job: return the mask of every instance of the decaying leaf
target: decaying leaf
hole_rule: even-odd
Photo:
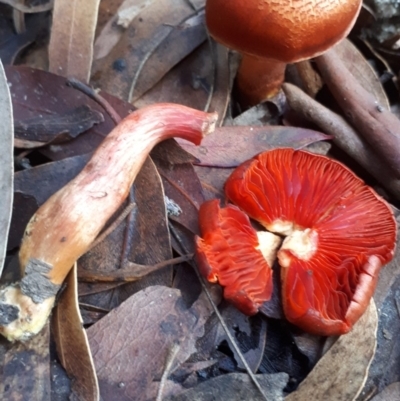
[[[265,344],[267,337],[267,323],[260,314],[250,318],[240,312],[233,306],[224,302],[219,308],[222,316],[233,338],[235,338],[244,357],[250,368],[253,372],[257,372],[263,356]],[[208,346],[216,349],[225,340],[229,345],[229,340],[226,333],[214,315],[212,321],[213,326],[211,330],[207,332],[207,338]],[[245,369],[235,350],[231,349],[235,360],[239,369]]]
[[[99,398],[99,392],[97,378],[87,338],[86,332],[83,327],[82,320],[79,309],[77,293],[77,286],[76,263],[74,267],[70,272],[66,280],[66,287],[58,300],[57,306],[53,314],[52,325],[59,358],[68,375],[72,379],[72,391],[75,397],[80,400],[91,401],[97,401]]]
[[[398,401],[400,392],[400,382],[396,382],[389,385],[382,391],[371,399],[370,401]]]
[[[9,250],[19,246],[23,233],[27,224],[32,216],[41,205],[54,193],[66,184],[80,172],[88,160],[90,155],[84,155],[69,158],[59,161],[45,164],[29,169],[20,171],[15,174],[14,181],[14,199],[13,208],[14,212],[12,216],[11,223],[10,232],[7,246]]]
[[[8,232],[9,232],[11,218],[13,198],[13,122],[11,98],[4,70],[0,60],[0,127],[1,158],[0,173],[0,275],[3,268],[6,253]]]
[[[36,2],[35,1],[31,2],[20,1],[16,0],[0,0],[0,3],[4,3],[9,5],[13,7],[15,9],[21,12],[26,13],[38,13],[47,11],[51,10],[53,6],[54,0],[42,1],[41,0],[40,4],[35,4]]]
[[[139,108],[155,102],[170,102],[186,104],[197,109],[214,111],[218,112],[219,119],[218,121],[220,125],[224,120],[231,94],[232,79],[231,66],[232,55],[227,48],[211,41],[207,41],[201,45],[167,73],[162,79],[133,103],[135,107]]]
[[[152,161],[148,158],[138,175],[131,191],[131,197],[130,201],[136,204],[130,215],[103,241],[81,258],[78,263],[79,269],[87,269],[95,272],[101,270],[105,272],[115,270],[128,261],[144,265],[151,265],[172,258],[172,253],[168,228],[164,196],[161,179]],[[104,292],[83,298],[85,303],[92,304],[108,309],[114,308],[134,293],[148,286],[155,285],[172,286],[172,267],[170,266],[150,274],[138,281],[129,283],[109,291],[103,291],[108,287],[103,284],[90,284],[91,288],[98,285],[98,292]],[[84,290],[87,285],[83,284],[79,288]]]
[[[204,20],[204,14],[201,10],[202,6],[185,0],[159,0],[153,2],[147,7],[143,8],[125,31],[117,44],[106,57],[98,60],[94,63],[92,81],[103,90],[122,99],[130,101],[139,97],[148,90],[164,76],[170,69],[206,39]]]
[[[25,49],[36,40],[39,35],[43,34],[48,31],[49,16],[44,14],[35,14],[26,16],[26,30],[19,34],[16,33],[14,28],[12,25],[12,21],[2,14],[0,17],[0,58],[5,65],[9,65],[14,64],[15,60],[23,51]]]
[[[0,376],[0,399],[13,401],[22,400],[41,400],[45,401],[50,400],[51,379],[50,376],[50,335],[49,324],[46,324],[42,331],[31,340],[25,343],[9,343],[2,339],[0,350],[0,363],[1,367]]]
[[[186,228],[193,234],[198,234],[198,209],[204,200],[201,184],[191,164],[189,163],[172,165],[156,161],[158,169],[162,178],[165,191],[170,206],[168,212],[170,219],[179,223]]]
[[[259,392],[251,381],[248,375],[239,373],[230,373],[209,380],[176,396],[169,397],[166,401],[207,401],[211,400],[248,401],[258,401],[262,399]],[[276,401],[283,401],[283,390],[288,381],[288,375],[284,373],[257,375],[256,377],[265,393],[266,399]]]
[[[68,1],[60,0],[54,0],[53,19],[49,49],[49,70],[56,74],[75,78],[85,82],[89,81],[91,69],[93,53],[94,34],[96,28],[98,9],[100,0],[72,0]]]
[[[400,284],[400,266],[399,261],[400,253],[400,249],[398,249],[392,261],[381,270],[377,288],[374,297],[379,313],[379,322],[377,336],[377,347],[375,355],[368,373],[368,377],[361,393],[357,400],[362,401],[366,400],[370,395],[382,391],[388,384],[396,381],[400,381],[400,373],[398,368],[400,357],[400,292],[399,288]]]
[[[382,84],[373,68],[353,43],[349,40],[345,39],[335,46],[335,50],[340,58],[346,66],[349,71],[357,78],[358,82],[376,98],[381,106],[389,110],[390,108],[389,102]]]
[[[67,85],[67,80],[63,77],[51,73],[22,66],[6,66],[5,69],[12,96],[14,121],[25,120],[36,117],[40,114],[48,116],[55,114],[60,114],[79,106],[86,105],[104,116],[104,122],[95,125],[72,141],[55,145],[50,145],[40,150],[43,154],[51,160],[59,160],[69,157],[92,152],[115,126],[113,121],[100,105],[83,93]],[[126,116],[132,109],[127,103],[108,95],[107,99],[122,117]]]
[[[183,148],[200,160],[199,165],[221,167],[225,168],[230,167],[235,167],[246,160],[265,150],[272,149],[278,147],[288,147],[301,148],[311,143],[323,140],[329,139],[330,137],[319,132],[306,129],[280,126],[253,127],[243,126],[227,126],[218,128],[210,135],[203,140],[201,146],[197,147],[185,144],[180,140],[177,141]]]
[[[190,309],[186,309],[180,295],[181,291],[161,286],[155,286],[147,288],[132,296],[117,308],[87,330],[90,345],[99,380],[100,391],[104,399],[133,400],[145,400],[147,388],[151,382],[160,380],[168,352],[175,343],[180,348],[175,358],[174,368],[185,361],[196,350],[195,343],[197,339],[203,335],[205,323],[212,311],[209,303],[205,296],[201,296]]]
[[[150,5],[155,0],[124,0],[116,12],[107,22],[96,39],[94,46],[94,60],[100,59],[108,55],[109,53],[118,42],[122,35],[124,29],[126,29],[135,18],[139,16],[142,10]]]
[[[20,148],[33,148],[45,145],[49,143],[53,144],[70,140],[75,138],[79,135],[95,125],[104,121],[104,115],[86,105],[82,105],[66,111],[62,114],[53,114],[49,116],[40,115],[26,120],[18,120],[15,124],[15,147]]]
[[[325,355],[322,357],[314,368],[300,385],[298,389],[285,398],[285,401],[302,401],[306,400],[321,401],[350,401],[355,399],[361,391],[367,377],[369,368],[376,349],[376,335],[378,319],[376,307],[374,301],[372,300],[366,312],[354,326],[352,331],[345,335],[341,336]]]

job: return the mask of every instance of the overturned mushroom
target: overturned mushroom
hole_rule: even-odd
[[[202,204],[199,211],[199,221],[202,238],[196,237],[197,250],[196,255],[201,273],[211,282],[219,282],[224,288],[224,298],[231,301],[242,312],[250,315],[256,313],[261,304],[270,299],[272,292],[272,266],[276,257],[276,250],[281,241],[280,237],[266,231],[257,232],[252,226],[247,215],[235,206],[229,205],[224,208],[220,208],[219,201],[215,199]]]
[[[217,118],[216,113],[206,113],[183,106],[165,103],[149,106],[132,113],[117,125],[101,144],[80,174],[48,199],[33,216],[27,226],[23,239],[19,255],[23,276],[22,281],[4,288],[0,291],[0,333],[10,340],[26,340],[41,330],[51,311],[56,294],[74,262],[85,253],[106,223],[126,198],[132,184],[151,149],[161,141],[174,136],[199,144],[203,136],[213,130]]]
[[[308,332],[321,335],[336,335],[346,333],[365,311],[373,294],[381,267],[393,258],[397,232],[396,222],[389,206],[375,192],[343,165],[326,157],[292,149],[277,149],[262,153],[238,167],[227,180],[225,190],[227,197],[249,216],[264,226],[268,231],[285,237],[277,255],[281,270],[283,308],[287,319]],[[251,269],[252,265],[247,265],[246,270],[235,272],[236,277]],[[223,273],[229,275],[232,270],[225,268]],[[240,285],[250,285],[241,278]]]

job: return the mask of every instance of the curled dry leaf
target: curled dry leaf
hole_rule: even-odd
[[[138,108],[156,102],[165,101],[184,104],[202,110],[212,110],[217,112],[219,116],[218,126],[224,120],[231,94],[232,76],[230,69],[231,63],[231,55],[227,48],[209,41],[201,45],[167,73],[160,81],[133,103]]]
[[[72,380],[72,391],[75,397],[80,400],[91,401],[98,401],[99,397],[99,392],[97,378],[91,354],[86,332],[84,328],[78,305],[76,263],[66,279],[66,287],[59,298],[52,319],[52,326],[55,340],[57,347],[57,353],[61,363],[69,376]]]
[[[315,59],[320,72],[324,80],[340,106],[343,109],[347,119],[358,131],[371,146],[397,177],[400,178],[400,120],[377,101],[376,97],[362,87],[342,62],[333,47],[333,49]]]
[[[184,0],[160,0],[152,2],[148,7],[141,10],[139,16],[136,17],[123,34],[118,43],[106,57],[98,60],[94,63],[92,81],[103,90],[129,102],[139,97],[153,86],[175,65],[205,40],[206,36],[204,21],[204,14],[198,9],[192,8],[191,4]]]
[[[361,391],[366,379],[369,367],[374,355],[376,347],[376,335],[378,319],[375,304],[372,300],[366,312],[354,326],[351,332],[339,338],[329,351],[324,355],[295,392],[286,397],[284,401],[303,401],[308,399],[315,401],[340,401],[344,400],[349,401],[354,400]]]
[[[291,147],[299,149],[314,142],[330,139],[331,137],[319,132],[307,129],[279,126],[250,127],[246,126],[225,126],[218,128],[202,142],[201,146],[197,148],[181,141],[178,138],[178,143],[186,150],[201,161],[195,164],[202,166],[210,166],[226,168],[231,167],[235,167],[259,153],[265,150],[273,149],[279,147]]]
[[[98,322],[87,330],[90,345],[99,380],[101,394],[105,399],[132,400],[146,400],[146,392],[148,387],[152,382],[160,380],[168,352],[175,343],[179,348],[172,370],[188,359],[190,355],[196,351],[196,340],[204,334],[204,324],[212,312],[212,308],[204,294],[196,301],[190,309],[185,308],[179,290],[172,289],[160,286],[153,286],[136,293]]]
[[[7,239],[10,226],[13,200],[13,138],[13,122],[11,98],[4,70],[0,60],[0,133],[1,153],[0,157],[1,161],[0,172],[0,276],[3,269],[7,245]]]
[[[15,0],[0,0],[1,3],[4,3],[9,5],[15,9],[21,12],[26,13],[39,13],[51,10],[53,8],[54,0],[42,1],[41,4],[31,4],[25,5],[26,2]],[[36,2],[32,2],[30,3],[34,3]]]
[[[43,14],[35,14],[26,17],[26,30],[19,34],[16,33],[14,28],[10,19],[3,15],[0,16],[0,36],[7,39],[2,41],[0,45],[0,58],[4,65],[12,65],[25,48],[35,41],[39,35],[43,35],[48,31],[49,19],[49,15],[41,13]]]
[[[55,0],[53,12],[51,34],[49,48],[49,71],[58,75],[72,77],[80,80],[88,83],[90,75],[92,62],[94,37],[96,27],[98,10],[100,0],[73,0],[67,1],[59,0]]]
[[[338,57],[341,59],[348,70],[366,90],[372,94],[377,100],[381,106],[388,110],[390,109],[389,101],[381,82],[374,69],[357,47],[348,39],[344,39],[335,46],[335,51]]]
[[[332,136],[333,142],[343,150],[363,167],[381,184],[389,191],[398,198],[400,198],[400,181],[395,175],[377,155],[371,146],[363,141],[359,133],[344,118],[332,111],[313,99],[297,87],[286,82],[282,87],[286,95],[289,106],[293,110],[301,117],[314,123],[323,131]]]
[[[94,60],[100,59],[108,55],[112,48],[117,44],[121,37],[123,32],[122,28],[126,29],[134,19],[139,16],[142,10],[150,5],[155,0],[125,0],[118,8],[114,15],[109,19],[102,29],[94,44]]]

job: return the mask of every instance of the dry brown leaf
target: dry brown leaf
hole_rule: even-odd
[[[80,400],[91,401],[99,401],[99,391],[96,373],[88,342],[79,309],[77,293],[77,278],[76,271],[77,269],[76,264],[66,278],[66,287],[59,298],[57,305],[53,313],[52,325],[59,358],[68,375],[72,379],[72,391],[75,397]]]
[[[94,46],[94,60],[97,60],[107,56],[120,39],[123,33],[123,30],[127,28],[134,19],[139,15],[142,10],[150,5],[155,0],[124,0],[116,12],[107,22],[96,39]]]
[[[154,286],[147,288],[132,296],[117,308],[87,330],[89,340],[99,380],[101,396],[104,401],[146,400],[146,392],[151,383],[160,380],[168,353],[174,344],[178,344],[179,350],[175,358],[174,368],[185,361],[189,356],[196,351],[195,341],[204,334],[204,324],[212,312],[209,302],[203,294],[193,305],[190,309],[186,309],[179,290],[169,288],[161,286]]]
[[[378,100],[379,104],[387,110],[391,110],[388,99],[380,81],[375,71],[355,45],[347,39],[345,39],[336,46],[335,45],[335,50],[347,68],[364,88],[374,95],[374,97]]]
[[[395,382],[386,387],[384,390],[372,398],[370,401],[398,401],[400,397],[400,382]]]
[[[88,82],[89,80],[92,62],[94,37],[100,0],[55,0],[53,14],[53,20],[49,48],[49,71],[62,76],[75,78],[84,82]]]
[[[52,9],[53,7],[54,0],[48,0],[47,2],[43,1],[40,2],[40,4],[34,4],[36,2],[29,2],[17,0],[0,0],[0,3],[4,3],[9,5],[15,9],[21,12],[26,13],[38,13],[48,11]],[[32,4],[28,4],[30,3],[34,3]]]
[[[330,137],[319,132],[306,129],[281,126],[267,126],[261,127],[257,126],[253,127],[249,126],[225,126],[216,129],[214,132],[203,139],[201,146],[196,147],[184,142],[186,141],[177,140],[182,147],[200,160],[199,165],[232,168],[253,157],[260,152],[278,147],[286,147],[301,148],[314,142],[330,139]]]
[[[9,343],[2,339],[0,350],[0,363],[1,367],[0,380],[0,399],[10,401],[19,401],[23,400],[38,401],[50,401],[51,392],[50,369],[50,354],[49,349],[50,335],[49,324],[46,324],[42,331],[30,340],[24,343]]]
[[[262,399],[259,392],[251,381],[248,375],[240,373],[229,373],[209,380],[176,396],[173,396],[164,401],[208,401],[212,400],[247,401],[258,401]],[[276,401],[283,401],[283,390],[287,383],[289,378],[287,374],[282,373],[259,375],[256,376],[265,394],[267,400]]]
[[[167,221],[162,182],[155,166],[151,159],[147,158],[136,179],[132,190],[131,201],[137,205],[130,214],[109,236],[81,258],[78,262],[79,269],[87,269],[91,271],[101,270],[106,272],[118,269],[125,260],[144,265],[151,265],[172,258],[172,253]],[[80,295],[89,288],[98,288],[98,294],[84,297],[84,302],[108,309],[114,308],[134,293],[151,285],[159,285],[172,286],[172,267],[169,266],[148,275],[140,280],[122,285],[114,290],[103,292],[108,288],[108,284],[80,284],[79,289]]]
[[[103,114],[95,110],[92,110],[88,105],[79,106],[60,114],[55,114],[48,116],[39,115],[39,116],[24,120],[18,120],[15,122],[14,135],[15,133],[14,146],[17,148],[34,148],[50,144],[55,144],[69,141],[75,138],[82,133],[90,129],[96,124],[104,122]]]
[[[9,89],[5,73],[0,59],[0,133],[1,153],[0,157],[1,161],[0,170],[0,276],[2,271],[6,254],[8,234],[11,220],[13,197],[13,145],[13,120],[11,98]]]
[[[380,309],[389,294],[390,294],[392,285],[400,275],[400,247],[397,246],[394,257],[391,262],[382,268],[379,274],[379,279],[374,295],[374,299],[376,303],[378,310]],[[393,208],[394,215],[396,216],[396,220],[399,228],[400,226],[400,210]],[[400,238],[400,234],[398,230],[397,238]]]
[[[208,102],[205,107],[205,110],[215,111],[218,112],[218,121],[219,125],[222,125],[231,99],[231,92],[233,80],[230,73],[230,53],[228,49],[216,42],[212,42],[210,47],[213,64],[213,70],[214,74],[210,91]]]
[[[103,90],[125,100],[136,99],[156,84],[170,69],[204,41],[206,36],[204,20],[204,14],[201,10],[201,5],[196,5],[185,0],[157,0],[141,10],[140,12],[124,32],[120,40],[107,56],[94,62],[92,82]]]
[[[368,377],[365,385],[357,401],[366,401],[372,395],[383,390],[388,384],[400,380],[400,373],[398,368],[400,355],[400,344],[399,340],[400,332],[400,269],[400,249],[398,248],[392,261],[381,270],[377,287],[374,297],[379,313],[379,322],[377,338],[378,343],[375,355],[368,373]],[[395,210],[396,215],[399,222],[399,212]]]
[[[354,326],[351,332],[340,337],[330,349],[320,360],[308,376],[300,385],[298,389],[285,398],[285,401],[302,401],[306,400],[321,401],[350,401],[355,399],[361,391],[365,383],[368,374],[368,370],[372,361],[376,348],[376,336],[378,319],[376,307],[374,301],[372,300],[366,312]]]
[[[207,41],[200,46],[173,68],[155,85],[133,103],[135,107],[140,107],[157,102],[171,102],[184,104],[198,109],[218,112],[219,117],[218,121],[220,125],[224,120],[231,94],[232,76],[230,68],[231,64],[231,54],[227,48],[212,41]]]

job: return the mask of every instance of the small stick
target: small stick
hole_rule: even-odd
[[[400,178],[400,120],[392,113],[379,104],[373,95],[365,89],[360,84],[345,66],[333,48],[331,50],[316,58],[315,61],[322,77],[340,106],[344,111],[346,118],[360,133],[392,171],[396,177]]]
[[[314,123],[320,127],[323,132],[333,136],[333,142],[357,162],[391,193],[400,199],[400,180],[396,178],[392,172],[372,150],[370,146],[364,142],[356,130],[343,118],[313,99],[300,89],[292,84],[286,83],[281,87],[286,95],[289,107],[302,117]]]

